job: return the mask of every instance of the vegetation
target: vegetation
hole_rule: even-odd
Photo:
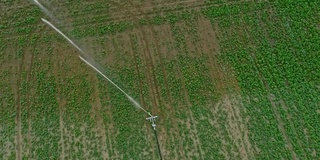
[[[81,3],[69,0],[56,7],[49,7],[62,23],[56,22],[62,30],[75,39],[86,52],[98,62],[98,67],[142,105],[146,110],[158,115],[157,130],[163,159],[320,159],[319,115],[320,111],[320,55],[320,14],[320,1],[306,1],[274,0],[257,2],[253,1],[235,1],[211,0],[204,2],[191,2],[161,1],[153,2],[135,1],[115,2],[91,1]],[[152,129],[143,112],[135,108],[125,95],[78,59],[78,51],[58,34],[41,22],[40,18],[47,17],[41,10],[27,1],[19,3],[7,0],[0,3],[5,11],[0,22],[0,147],[5,148],[0,154],[1,159],[155,159],[159,157]],[[62,11],[69,14],[58,14]]]

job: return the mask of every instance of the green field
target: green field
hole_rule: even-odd
[[[268,159],[272,160],[289,159],[320,159],[320,0],[269,0],[260,1],[212,0],[204,1],[182,0],[159,0],[155,1],[139,0],[124,1],[84,0],[39,0],[55,18],[49,16],[30,0],[0,0],[0,159],[128,159],[141,160],[159,159],[159,154],[151,124],[144,119],[149,115],[138,109],[115,87],[78,58],[79,51],[60,35],[39,19],[46,18],[68,35],[95,60],[104,73],[139,102],[143,108],[157,116],[157,130],[161,152],[163,159],[202,160],[231,159]]]

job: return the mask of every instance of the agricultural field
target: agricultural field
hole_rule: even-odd
[[[144,109],[158,116],[156,127],[162,159],[197,160],[234,159],[268,159],[272,160],[289,159],[320,159],[320,0],[246,0],[209,0],[205,1],[191,0],[122,0],[39,0],[51,14],[46,14],[31,0],[0,0],[0,159],[125,159],[141,160],[160,159],[156,138],[146,114],[134,106],[123,93],[78,58],[79,51],[54,30],[40,20],[46,18],[68,35],[95,61],[106,75],[138,101]]]

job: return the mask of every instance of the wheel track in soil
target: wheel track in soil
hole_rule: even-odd
[[[163,68],[164,64],[163,59],[164,59],[161,53],[160,46],[159,48],[159,43],[155,43],[156,49],[160,64],[162,73],[164,77],[164,81],[166,89],[166,95],[168,95],[168,101],[170,109],[174,112],[170,115],[175,115],[175,110],[173,106],[172,100],[170,92],[167,78],[167,74],[164,67]],[[169,135],[162,136],[162,134],[158,136],[160,141],[161,141],[163,137],[163,139]],[[160,94],[158,94],[159,104],[161,107],[162,103],[160,98]],[[160,42],[160,40],[156,38],[156,36],[154,36],[155,38],[155,42]],[[161,147],[160,145],[161,150],[164,151],[165,151],[164,147]],[[174,125],[177,126],[176,122],[173,120]],[[156,35],[154,30],[153,33],[155,35]],[[159,114],[163,116],[161,117],[164,117],[163,114]],[[162,155],[164,156],[167,154]]]
[[[119,12],[125,14],[122,16],[116,17],[112,17],[112,19],[103,21],[104,22],[95,22],[95,21],[91,23],[92,22],[88,23],[88,22],[81,24],[77,25],[76,29],[84,29],[89,26],[92,28],[92,26],[96,26],[105,24],[106,22],[107,21],[111,23],[119,22],[123,22],[127,20],[136,20],[139,18],[141,18],[147,16],[143,14],[139,15],[129,16],[128,17],[126,13],[129,11],[122,11],[124,12]],[[201,4],[200,5],[192,6],[191,6],[188,8],[176,8],[171,10],[165,11],[163,12],[165,13],[178,12],[182,10],[201,9],[208,7],[206,6],[208,5]],[[28,34],[24,34],[14,33],[7,36],[4,35],[4,37],[8,38],[21,37],[19,36],[30,35]],[[211,5],[209,6],[215,6],[217,7],[222,6],[226,4],[240,4],[244,2],[227,2],[227,3]],[[27,26],[34,26],[32,25],[24,25],[19,27],[19,28],[23,28]],[[9,28],[8,29],[4,29],[1,31],[9,31],[13,29]],[[147,14],[149,16],[156,15],[158,12],[157,13]],[[65,27],[64,28],[63,26],[59,28],[63,30]],[[70,23],[72,22],[68,21],[64,23]],[[109,2],[111,3],[119,3],[117,2]],[[85,19],[83,16],[81,19]],[[93,17],[91,17],[86,18],[89,19]],[[131,10],[135,10],[137,9],[133,9]],[[108,14],[105,15],[108,16]],[[53,32],[55,31],[50,31]],[[119,4],[115,4],[117,5]]]
[[[62,117],[63,111],[63,107],[67,104],[63,96],[62,98],[61,92],[62,92],[60,88],[61,87],[57,87],[58,97],[58,101],[57,99],[59,106],[59,128],[60,132],[61,150],[61,159],[65,159],[65,151],[64,142],[65,144],[64,135],[64,130],[65,128],[63,120],[63,115]],[[57,84],[64,84],[62,78],[63,76],[64,78],[63,74],[60,69],[62,68],[62,65],[60,65],[64,62],[60,61],[56,61],[57,69],[54,71],[59,72],[54,74],[60,78],[58,78],[55,80],[59,83]]]
[[[210,48],[212,49],[205,50],[207,49],[203,47],[200,48],[204,48],[204,54],[205,52],[208,56],[210,64],[209,62],[209,65],[215,70],[210,73],[212,76],[213,77],[218,77],[211,80],[217,83],[216,84],[215,88],[216,87],[219,94],[221,94],[221,100],[220,104],[218,101],[217,107],[220,106],[222,107],[225,102],[224,101],[224,97],[228,94],[226,90],[226,86],[225,81],[227,78],[226,79],[225,74],[222,73],[221,68],[223,66],[220,66],[214,56],[209,53],[212,52],[216,52],[218,56],[220,49],[219,45],[215,46]],[[213,33],[208,33],[208,35],[206,36],[212,37],[216,37],[216,40],[217,44],[219,42],[217,39],[219,39],[221,36],[222,38],[221,33],[220,31],[216,31],[219,27],[217,23],[215,23],[214,26],[215,27],[214,31],[211,32]],[[218,131],[218,136],[220,136],[224,134],[222,131],[224,129],[220,127],[222,126],[217,125]],[[224,154],[223,155],[228,159],[229,157],[233,155],[230,155],[226,153]],[[221,150],[224,151],[226,151],[227,150],[225,145],[224,145]],[[224,142],[223,144],[225,144],[227,140],[223,137],[219,137],[222,138]],[[230,106],[226,105],[228,106],[227,110],[231,110]],[[218,74],[214,73],[214,71],[218,71]],[[228,137],[232,136],[229,132]],[[220,35],[216,35],[216,34],[220,33]],[[211,29],[207,29],[205,30],[209,30]],[[230,149],[234,149],[233,147]],[[214,44],[216,44],[215,43],[211,43]],[[233,113],[232,111],[231,115]],[[213,120],[216,121],[218,120]],[[214,121],[213,124],[214,126]]]
[[[177,69],[178,76],[181,77],[181,81],[180,79],[182,85],[183,95],[186,102],[187,108],[188,108],[190,112],[188,113],[192,116],[190,116],[190,120],[195,128],[196,128],[195,125],[196,122],[193,116],[193,114],[191,110],[192,103],[191,103],[186,86],[185,78],[179,65],[175,65]],[[190,26],[188,26],[184,25],[189,22],[185,21],[184,22],[175,24],[179,29],[179,33],[180,31],[184,36],[186,40],[186,45],[188,49],[189,53],[187,53],[189,57],[190,56],[196,52],[192,53],[192,48],[197,51],[197,47],[193,47],[195,48],[191,47],[198,44],[193,44],[194,43],[189,40],[194,39],[189,37],[191,35],[187,35],[188,31],[187,33],[186,28]],[[194,144],[195,146],[199,151],[200,158],[203,159],[203,155],[201,147],[201,143],[198,136],[196,134],[194,140],[200,143],[198,144]],[[174,59],[177,61],[179,61],[178,60],[175,55]],[[192,44],[194,45],[189,44],[190,41]],[[184,153],[183,153],[183,155],[188,155]],[[192,132],[191,129],[190,132]]]
[[[119,22],[127,20],[136,20],[140,18],[144,18],[147,16],[152,16],[156,15],[160,13],[165,13],[178,12],[182,10],[186,10],[184,11],[195,9],[195,10],[199,10],[207,7],[207,5],[200,3],[202,4],[196,5],[191,5],[186,8],[180,7],[182,8],[175,8],[162,11],[158,11],[154,12],[146,13],[140,9],[141,10],[138,10],[141,13],[140,14],[128,16],[127,12],[134,13],[132,12],[137,10],[138,9],[124,10],[126,11],[118,12],[121,14],[117,14],[114,16],[110,17],[110,19],[105,21],[115,22]],[[93,23],[86,22],[81,24],[76,25],[81,27],[92,26],[92,24],[96,25],[106,23],[104,22],[95,22],[95,20],[94,19]],[[227,4],[233,4],[242,3],[240,2],[234,2],[230,3]],[[225,3],[223,4],[215,5],[213,6],[217,6],[217,7],[225,5]],[[109,14],[105,14],[106,18],[108,15]],[[78,18],[80,19],[84,19],[83,16],[82,18]],[[92,18],[91,16],[87,18]],[[115,1],[114,3],[116,3]]]
[[[31,129],[32,131],[31,124],[31,117],[32,115],[31,108],[30,108],[33,103],[31,99],[32,96],[33,98],[32,89],[30,88],[30,94],[28,94],[27,108],[28,120],[28,131],[27,136],[28,150],[28,155],[29,159],[31,157],[32,159],[32,151],[31,134]],[[34,53],[30,53],[31,55],[30,63],[29,68],[27,75],[27,81],[32,84],[30,84],[30,87],[34,84],[34,81],[31,81],[32,76],[32,72],[34,57]],[[35,51],[37,43],[41,39],[42,35],[41,33],[44,28],[45,27],[41,28],[40,27],[39,31],[34,31],[36,32],[40,32],[38,39],[33,43],[35,43],[34,46],[33,51]]]
[[[16,153],[17,159],[22,159],[22,154],[21,152],[22,148],[21,141],[22,137],[21,132],[21,113],[20,96],[21,96],[20,89],[22,74],[22,69],[24,62],[24,56],[25,58],[24,54],[22,58],[21,57],[21,62],[19,62],[18,73],[18,77],[16,89],[17,94],[16,105],[16,139]]]
[[[21,122],[21,93],[20,91],[23,68],[24,67],[25,59],[28,53],[26,51],[26,47],[24,47],[22,53],[23,51],[23,54],[20,63],[19,61],[18,72],[18,77],[16,89],[17,94],[16,107],[16,119],[15,117],[16,123],[16,155],[18,159],[22,159],[22,143]],[[28,132],[27,139],[28,137],[28,142],[29,148],[31,145],[31,140],[29,139],[31,134],[30,127],[30,112],[30,101],[27,101],[28,123]],[[33,54],[31,54],[31,61],[27,75],[27,81],[29,82],[31,77],[31,73],[33,60]],[[26,36],[26,40],[28,41],[30,38],[32,34],[30,34]],[[28,96],[28,100],[30,97],[30,93]],[[28,43],[29,42],[26,42],[24,43]]]
[[[144,50],[144,54],[145,60],[148,67],[147,67],[149,78],[149,85],[151,89],[151,91],[153,98],[152,102],[153,101],[152,114],[156,114],[159,113],[157,100],[156,99],[155,94],[158,95],[158,101],[159,99],[159,91],[157,82],[155,78],[156,78],[154,71],[154,66],[153,59],[151,55],[151,51],[149,47],[150,46],[151,46],[149,42],[148,44],[148,40],[146,34],[145,29],[139,25],[139,29],[142,35],[142,37],[141,37],[145,46],[145,47],[142,48],[147,50]],[[140,13],[144,14],[141,10],[137,9]],[[130,3],[132,7],[135,7],[133,3]],[[138,21],[138,19],[134,19],[137,21]],[[149,62],[149,64],[147,64],[148,60]],[[151,84],[155,83],[154,84],[154,85]],[[152,35],[151,36],[152,38]]]
[[[247,3],[250,1],[233,1],[215,4],[206,4],[203,2],[196,1],[192,0],[187,0],[189,1],[180,2],[176,2],[160,4],[149,6],[143,6],[144,11],[140,12],[137,14],[129,16],[125,13],[127,12],[134,13],[135,9],[137,8],[131,9],[129,9],[125,11],[117,11],[117,7],[111,8],[112,9],[116,11],[111,13],[116,13],[110,16],[110,18],[114,20],[119,20],[117,19],[125,20],[126,18],[130,19],[134,19],[132,17],[140,18],[145,16],[148,15],[148,16],[155,15],[161,13],[174,12],[182,10],[200,9],[213,6],[217,7],[225,5]],[[84,18],[88,19],[88,18],[92,18],[92,16],[101,16],[100,12],[97,12],[101,10],[96,11],[97,14],[88,14],[84,13],[84,14],[73,15],[65,16],[69,18],[74,17],[83,17],[78,19],[84,19]],[[166,7],[173,7],[175,8],[170,8],[166,9]],[[104,14],[106,17],[110,14]],[[179,8],[175,6],[180,5]],[[129,2],[134,5],[131,1]],[[118,3],[116,2],[110,2],[113,3]],[[156,10],[153,8],[157,8]],[[86,15],[90,16],[86,17]],[[85,23],[88,24],[88,22]],[[104,10],[106,9],[101,9]],[[159,10],[162,9],[164,10]]]
[[[258,71],[259,75],[259,79],[261,80],[265,87],[267,94],[268,92],[268,97],[267,97],[271,105],[272,109],[273,112],[276,117],[277,123],[278,121],[278,126],[286,143],[288,144],[289,152],[290,152],[293,159],[297,159],[296,154],[295,154],[291,143],[290,140],[289,140],[284,128],[284,124],[280,116],[275,103],[269,95],[271,95],[272,94],[270,90],[270,88],[265,78],[259,68],[257,63],[256,62],[258,61],[256,56],[253,52],[251,55],[250,53],[251,58],[253,59],[255,63],[255,67]],[[248,38],[251,39],[250,30],[248,27],[244,29],[246,30],[245,31],[246,37],[250,37]],[[273,78],[273,73],[270,72],[270,66],[268,65],[267,69],[268,71],[271,75]],[[257,45],[256,43],[251,41],[252,47],[253,45],[255,50]],[[278,92],[280,92],[278,86],[277,88]],[[274,78],[273,79],[274,82]]]
[[[153,79],[152,79],[154,83],[155,93],[153,89],[151,80],[150,79],[151,84],[150,86],[152,90],[153,97],[154,101],[153,99],[154,106],[151,108],[155,108],[153,110],[153,114],[155,114],[159,113],[158,107],[159,103],[157,106],[156,98],[154,95],[156,94],[159,101],[160,101],[160,97],[158,85],[155,74],[153,58],[152,59],[151,52],[149,46],[151,46],[149,42],[148,44],[148,41],[145,30],[139,24],[139,28],[142,34],[142,39],[143,37],[146,46],[147,52],[147,54],[148,58],[147,57],[146,60],[149,59],[149,66],[151,66],[151,70],[150,72],[150,68],[148,69],[149,74],[151,72],[152,74]],[[146,16],[148,15],[140,8],[136,6],[130,1],[129,0],[130,5],[138,12],[148,19],[150,18]],[[151,32],[150,37],[154,37],[154,29],[152,25],[151,26],[150,28],[152,33]],[[138,21],[138,18],[136,17],[133,18],[137,21]],[[155,44],[158,45],[158,43]],[[159,52],[158,55],[160,55]],[[161,59],[161,57],[158,58]]]
[[[113,15],[110,19],[106,19],[106,21],[115,22],[123,21],[126,20],[130,20],[141,17],[143,17],[146,15],[134,15],[129,16],[126,14],[127,12],[134,13],[132,12],[136,9],[129,10],[131,9],[127,10],[118,12],[115,12],[120,14]],[[97,22],[94,20],[92,21],[73,24],[77,26],[77,27],[81,26],[79,27],[91,26],[97,24],[103,24],[106,22]],[[74,18],[71,20],[75,21],[79,20],[86,19],[94,18],[95,15],[89,14],[85,14],[83,15],[75,15],[78,17],[82,17],[80,18]],[[30,26],[34,26],[32,25],[31,25],[25,24],[27,25],[22,25],[15,28],[22,28]],[[9,27],[6,29],[2,29],[3,32],[12,30],[13,29]],[[72,16],[66,16],[61,18],[65,18],[63,19],[74,17]],[[108,12],[107,14],[103,14],[102,16],[109,17],[108,14],[109,16]],[[70,21],[66,21],[65,23],[71,23]],[[64,28],[63,26],[59,28],[61,28],[61,29],[65,29]],[[100,16],[102,15],[100,14],[96,14]],[[152,15],[156,14],[157,13],[153,13]],[[181,9],[177,9],[175,10],[179,10]]]
[[[115,19],[121,19],[126,17],[131,19],[133,17],[143,17],[146,15],[154,15],[162,12],[175,11],[179,10],[184,7],[192,9],[193,8],[200,8],[208,6],[202,2],[201,1],[198,5],[198,1],[190,0],[189,1],[179,2],[168,3],[155,5],[149,6],[143,6],[144,12],[144,14],[140,14],[143,12],[140,12],[136,14],[130,16],[126,15],[126,12],[135,13],[133,12],[137,9],[128,9],[124,11],[119,11],[117,7],[114,7],[109,9],[112,13],[112,14],[110,18]],[[84,19],[92,18],[92,16],[97,16],[106,15],[104,16],[108,17],[109,13],[104,14],[100,14],[100,11],[102,11],[107,10],[104,8],[100,10],[95,10],[95,13],[93,14],[81,13],[82,14],[70,15],[63,16],[60,18],[67,18],[76,17],[75,21],[76,20],[80,20],[86,18]],[[174,7],[178,5],[182,5],[178,7],[180,8],[173,8],[164,9],[163,11],[155,10],[153,9],[155,8],[159,9],[157,8]],[[109,3],[119,3],[114,1],[112,2]],[[192,2],[196,3],[190,5],[191,1]],[[83,17],[78,19],[77,17]],[[118,5],[120,4],[115,4]]]
[[[148,41],[146,34],[144,31],[144,30],[139,24],[139,27],[143,35],[144,40],[146,44],[146,47],[148,54],[150,62],[152,75],[155,89],[158,96],[158,100],[160,101],[160,97],[159,90],[156,78],[154,71],[154,66],[153,61],[149,47],[151,45],[147,43]],[[158,52],[158,57],[160,61],[163,58],[161,53],[159,53],[159,44],[156,40],[155,43],[156,49]],[[143,15],[145,15],[146,20],[150,18],[146,16],[147,15],[141,8],[135,7],[135,9]],[[155,30],[153,25],[150,25],[149,28],[151,31],[150,37],[153,37],[154,40]],[[183,155],[185,155],[184,152],[182,145],[183,146],[180,142],[179,148],[180,148],[180,152],[183,152]],[[160,113],[157,105],[155,105],[154,108],[155,111],[153,113],[156,111],[156,113]],[[156,104],[156,100],[154,96],[154,104]],[[172,102],[170,102],[171,104],[171,109],[173,109]],[[129,3],[132,4],[130,5],[134,7],[134,5],[133,3]],[[175,122],[176,127],[174,128],[177,128],[177,122]],[[153,96],[155,92],[152,92]],[[163,117],[162,115],[158,115],[161,117],[161,116]],[[162,65],[162,69],[164,69],[163,67]],[[171,100],[171,96],[169,99]],[[135,20],[138,21],[138,19]],[[149,70],[150,72],[150,67]],[[164,70],[163,72],[165,73]],[[182,142],[181,140],[179,141]],[[185,93],[187,93],[186,91]],[[159,137],[161,137],[160,135]],[[152,82],[151,83],[152,85]]]
[[[209,71],[211,75],[211,78],[213,82],[218,81],[216,86],[214,87],[217,88],[218,92],[221,92],[222,97],[224,97],[224,94],[227,94],[226,91],[225,87],[225,86],[229,84],[222,84],[224,78],[225,79],[226,79],[223,73],[220,73],[222,66],[219,67],[218,61],[216,60],[215,59],[214,54],[217,55],[219,54],[220,50],[218,43],[219,43],[217,33],[221,32],[217,31],[217,26],[215,26],[216,28],[212,28],[212,27],[211,23],[205,23],[207,20],[203,17],[199,17],[197,23],[198,21],[198,25],[195,25],[195,26],[199,32],[198,35],[199,35],[199,39],[200,49],[201,53],[207,54],[209,63],[208,65],[212,68],[214,68],[214,70]],[[200,148],[200,152],[202,151],[201,146],[199,146]],[[206,43],[202,41],[206,41],[208,43]],[[216,70],[219,73],[215,73]],[[218,79],[214,78],[212,77],[217,77]],[[206,37],[212,37],[210,38],[206,39],[208,38]],[[198,136],[197,140],[198,139],[200,141]],[[225,90],[225,91],[221,91],[224,90]]]
[[[154,106],[157,107],[157,104],[155,100],[154,94],[154,90],[152,86],[151,76],[155,77],[154,74],[154,72],[152,58],[149,64],[147,63],[148,61],[147,59],[151,57],[150,53],[149,44],[148,44],[145,32],[140,25],[139,27],[138,25],[141,35],[142,33],[141,42],[142,40],[141,44],[145,46],[145,47],[146,48],[142,47],[144,55],[144,59],[147,65],[147,76],[149,85],[151,89],[151,92],[153,97],[152,101]],[[122,4],[117,4],[117,2],[112,1],[112,3],[121,7],[124,7],[120,5]],[[133,3],[129,2],[132,7],[136,8]],[[138,21],[137,17],[131,17],[135,20]],[[150,74],[150,68],[151,66],[151,70],[152,74]],[[132,13],[132,12],[126,10],[125,12],[129,12]],[[152,106],[152,110],[154,110],[153,108]],[[154,82],[156,83],[155,80]],[[154,78],[153,79],[154,81]]]
[[[282,93],[280,88],[277,85],[277,90],[280,95],[281,95],[281,106],[287,113],[288,114],[289,114],[288,109],[287,101],[286,103],[285,101],[282,97],[284,97],[283,93]],[[305,160],[306,159],[307,159],[305,150],[303,148],[305,147],[302,147],[302,143],[300,139],[297,139],[298,145],[299,143],[300,148],[302,148]],[[291,126],[293,129],[294,133],[298,136],[299,134],[297,132],[296,128],[292,122],[292,121],[289,120],[290,127]],[[277,82],[276,81],[274,77],[272,72],[270,71],[271,69],[270,65],[268,63],[268,72],[272,75],[273,81]],[[267,37],[268,37],[268,36],[265,30],[263,30],[264,35]],[[285,77],[286,81],[288,81],[287,77]],[[259,24],[262,25],[264,27],[265,27],[264,24]],[[277,15],[277,19],[279,20],[279,18]],[[275,102],[271,101],[269,102],[273,103]],[[283,66],[279,66],[282,67],[284,70]],[[291,87],[287,86],[285,87],[289,87],[289,88]],[[302,69],[301,65],[300,66]],[[281,119],[280,116],[279,118]]]
[[[133,41],[131,37],[130,38],[130,45],[134,59],[134,63],[135,69],[137,72],[137,74],[139,82],[139,89],[141,97],[142,106],[146,106],[145,98],[144,97],[142,92],[143,90],[142,83],[141,79],[140,72],[137,62],[137,55],[135,51],[134,46],[132,43],[132,41]]]
[[[141,47],[142,45],[143,59],[146,65],[147,70],[146,71],[147,77],[148,89],[151,94],[151,100],[153,104],[153,106],[151,108],[151,114],[153,114],[155,113],[154,108],[155,107],[157,106],[155,99],[154,92],[154,88],[152,86],[152,78],[153,74],[151,73],[150,72],[152,64],[150,62],[153,59],[149,60],[151,59],[148,60],[149,57],[146,56],[148,56],[146,52],[149,52],[149,46],[148,48],[149,43],[148,45],[145,38],[144,40],[145,35],[141,32],[140,33],[142,34],[137,36],[142,38],[140,38]],[[140,31],[143,29],[139,28]],[[143,106],[146,107],[148,106]],[[139,39],[138,40],[139,42]],[[149,61],[149,64],[148,62]]]
[[[111,133],[109,132],[114,130],[114,126],[112,125],[111,125],[108,132],[109,134],[108,138],[109,142],[109,144],[111,151],[112,152],[114,153],[116,157],[110,157],[113,158],[119,159],[119,152],[118,154],[117,150],[113,151],[112,143],[111,140],[111,135],[110,137]],[[110,117],[110,124],[114,124],[114,121],[112,116],[112,112],[108,112]],[[107,101],[110,101],[111,100],[110,95],[110,93],[109,95],[107,91],[106,94],[107,92]],[[106,48],[107,46],[107,50],[109,50],[109,53],[113,53],[110,51],[110,47],[107,42]],[[108,88],[108,84],[106,84],[106,88]]]
[[[279,15],[272,11],[276,10],[274,8],[274,7],[269,4],[270,8],[271,8],[273,9],[268,12],[270,13],[268,18],[270,18],[272,14],[277,19],[280,21],[281,21],[281,19]],[[296,56],[294,56],[294,60],[295,58],[297,62],[301,62],[301,61],[298,57],[296,52],[294,52],[292,53]],[[292,123],[292,121],[289,121],[291,126],[293,126],[294,131],[297,135],[298,136],[295,126]],[[288,85],[288,80],[286,76],[285,79],[286,77],[286,82],[285,86],[288,88],[292,88],[294,87],[290,87],[289,83]],[[303,69],[301,70],[308,70],[300,63],[298,63],[300,67],[301,68]],[[292,39],[288,34],[284,34],[284,36],[287,36],[287,39]],[[300,148],[304,148],[305,147],[301,147],[302,146],[302,142],[300,142],[302,141],[298,142],[300,146],[300,147]],[[285,109],[287,110],[288,108],[285,101],[282,99],[284,101],[285,105]],[[305,150],[304,151],[303,149],[304,153],[305,159],[307,154]],[[282,25],[280,26],[284,29],[282,30],[288,30]],[[304,81],[309,81],[304,77],[302,77],[306,80]],[[301,38],[299,37],[298,38],[301,42]],[[307,124],[303,124],[304,127]],[[296,104],[297,102],[295,101],[294,103]],[[300,140],[299,138],[298,141]],[[303,123],[305,123],[304,121]],[[309,146],[309,143],[308,144]]]
[[[240,158],[246,159],[250,159],[251,158],[250,156],[254,157],[254,155],[250,153],[250,152],[247,145],[245,143],[243,139],[242,138],[244,137],[241,137],[241,141],[240,142],[237,146],[237,148],[239,152],[240,156],[244,156]],[[242,120],[241,116],[233,106],[235,105],[235,102],[231,101],[230,102],[230,108],[228,108],[232,111],[232,115],[230,116],[236,117],[234,118],[242,121]],[[240,91],[240,90],[239,86],[234,83],[231,82],[230,78],[226,78],[226,76],[224,76],[224,79],[228,82],[232,84],[233,84],[233,88],[235,88],[238,94]],[[241,37],[240,29],[232,26],[231,28],[230,26],[229,34],[231,34],[238,31],[238,35],[240,35]],[[236,130],[241,131],[242,134],[245,130],[241,127],[241,124],[237,123],[235,125]],[[232,138],[237,138],[237,135],[232,135],[232,132],[231,134]],[[233,98],[236,99],[236,97],[232,95],[231,96],[230,100],[231,99]],[[220,67],[222,68],[223,67],[220,63]],[[225,91],[227,92],[227,90],[225,87]],[[229,67],[228,70],[230,71]],[[241,111],[239,110],[238,110],[239,112]],[[230,97],[229,95],[228,97]]]
[[[277,86],[276,85],[277,91],[281,96],[280,99],[281,97],[280,103],[283,109],[289,114],[288,112],[287,101],[286,103],[282,97],[284,97],[282,93],[281,94],[281,89]],[[293,128],[294,133],[298,136],[297,131],[295,127],[292,122],[293,121],[289,121],[290,126]],[[288,142],[290,141],[285,133],[285,131],[283,127],[280,127],[282,131],[284,134],[286,141]],[[268,64],[268,71],[272,76],[273,81],[275,81],[273,74],[270,70],[271,67]],[[297,140],[300,147],[300,148],[304,148],[302,146],[302,143],[300,139]],[[280,119],[281,124],[278,124],[282,126],[284,125],[283,122],[280,117],[278,117],[276,117]],[[304,158],[306,158],[306,153],[304,149],[303,150]],[[266,32],[264,29],[263,31],[266,37],[268,37]],[[275,111],[276,115],[276,116],[280,116],[279,115],[278,111]],[[275,17],[279,20],[281,19],[277,16],[279,15],[275,15]],[[270,100],[271,104],[274,104],[274,103],[271,98]],[[287,77],[285,77],[286,81],[288,81]],[[293,146],[291,145],[293,144],[289,143],[289,146]],[[282,67],[284,69],[281,65],[280,67]],[[274,105],[272,106],[276,107]],[[275,108],[274,108],[275,110],[277,109]],[[291,149],[293,148],[291,147],[290,147]],[[288,87],[290,86],[285,86]],[[269,94],[271,93],[270,91]],[[263,25],[262,23],[261,25]],[[271,6],[270,7],[271,9]],[[296,157],[295,158],[296,160]]]
[[[144,41],[144,43],[146,47],[147,52],[149,53],[149,57],[151,57],[150,53],[151,54],[149,47],[149,44],[147,42],[146,35],[142,28],[140,27],[142,26],[139,26],[140,32],[141,33],[143,37],[142,38]],[[156,106],[155,97],[154,97],[153,102],[153,103],[156,107],[156,108],[152,110],[157,110],[158,112],[157,106]],[[140,9],[134,8],[138,11],[143,14],[143,11],[139,10]],[[151,25],[152,33],[154,33],[153,25],[152,27]],[[153,70],[154,71],[153,67],[153,61],[151,64],[152,68],[152,72]],[[155,80],[155,76],[154,72],[153,73],[153,80]],[[133,19],[138,20],[137,17],[133,17]],[[131,3],[131,6],[134,7],[135,7],[134,4]],[[153,97],[154,95],[153,88],[152,91]],[[146,53],[144,53],[145,58],[146,57]],[[148,67],[148,69],[150,73],[150,69]],[[158,43],[155,44],[158,45]],[[161,55],[159,54],[158,54],[159,56]],[[155,81],[154,81],[155,83],[157,82]],[[156,92],[159,93],[159,91]],[[143,94],[142,96],[144,97]],[[115,1],[114,3],[116,3]],[[181,148],[181,145],[180,146]]]
[[[94,89],[94,99],[95,99],[93,103],[92,108],[96,123],[96,130],[97,128],[96,134],[101,135],[101,141],[100,146],[101,144],[101,148],[100,152],[104,159],[108,159],[110,158],[110,154],[107,149],[107,142],[106,127],[102,117],[101,118],[101,114],[100,114],[102,106],[101,101],[98,85],[99,81],[97,77],[93,75],[93,80],[95,83],[93,87]]]
[[[180,136],[176,133],[178,133],[178,130],[176,130],[178,127],[178,123],[175,118],[177,112],[173,106],[173,102],[169,86],[168,82],[168,78],[166,70],[163,66],[164,63],[161,64],[162,71],[166,77],[164,77],[165,79],[163,80],[167,83],[165,83],[168,97],[169,101],[169,105],[170,105],[168,109],[172,110],[173,113],[171,114],[173,118],[171,119],[174,127],[175,129],[172,135],[175,136],[174,138],[178,136],[180,140]],[[173,38],[171,34],[170,28],[172,28],[168,25],[164,25],[166,26],[161,26],[165,28],[163,30],[162,28],[162,33],[166,33],[167,34],[161,36],[164,36],[159,38],[165,39],[166,37],[170,37],[166,40],[173,40]],[[163,53],[163,55],[167,55],[168,57],[172,56],[171,58],[174,59],[174,58],[172,58],[174,55],[169,55],[169,54],[168,50],[167,52]],[[162,56],[162,54],[158,54],[160,58],[160,59],[165,60],[165,58],[163,58],[167,56]],[[181,151],[182,144],[180,142],[178,147],[180,148]],[[161,48],[158,42],[157,44],[156,42],[156,46],[158,46],[158,48]],[[161,139],[161,133],[159,136],[159,139]],[[159,53],[161,50],[163,49],[159,49]],[[178,141],[181,142],[181,141],[182,140]],[[178,157],[178,154],[176,154],[177,155]],[[177,153],[177,149],[176,152]]]

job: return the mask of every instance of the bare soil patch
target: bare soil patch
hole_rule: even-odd
[[[216,128],[217,128],[217,133],[214,135],[220,139],[222,143],[220,153],[224,155],[226,159],[231,158],[237,155],[243,159],[249,159],[253,158],[254,154],[253,146],[249,139],[249,132],[247,127],[248,123],[241,115],[240,107],[244,107],[240,103],[240,97],[235,95],[226,95],[214,105],[211,110],[212,114],[214,115],[213,118],[209,119],[210,124]],[[221,117],[218,116],[225,113],[226,123],[227,124],[221,124]],[[231,149],[229,152],[227,148],[230,147],[230,143],[232,143]],[[222,129],[226,127],[226,130]]]
[[[211,24],[210,20],[207,19],[203,17],[200,17],[198,21],[198,29],[200,37],[200,40],[199,45],[203,54],[206,54],[208,58],[207,65],[209,69],[209,73],[213,83],[215,84],[216,91],[220,94],[221,98],[228,94],[228,90],[229,88],[233,88],[235,92],[241,91],[240,90],[237,80],[233,74],[232,69],[229,65],[225,64],[223,64],[218,60],[220,53],[220,48],[218,43],[219,41],[217,37],[219,33],[219,29],[217,23]]]
[[[253,151],[252,146],[249,140],[247,125],[247,122],[242,118],[240,110],[240,107],[244,107],[239,104],[239,100],[235,96],[231,95],[232,96],[227,96],[223,101],[223,103],[228,114],[227,119],[228,119],[229,127],[230,132],[234,140],[237,142],[236,145],[240,154],[241,159],[250,159],[253,155]]]

